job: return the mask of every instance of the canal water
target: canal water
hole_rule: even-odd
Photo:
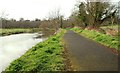
[[[18,58],[22,55],[29,49],[33,46],[40,42],[41,42],[45,39],[39,38],[34,38],[38,36],[38,34],[36,33],[24,33],[22,34],[17,34],[6,36],[0,36],[0,73],[9,65],[10,65],[10,63],[14,60]]]

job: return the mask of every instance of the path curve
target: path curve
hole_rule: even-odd
[[[68,30],[63,37],[64,40],[67,46],[68,51],[70,54],[70,59],[74,68],[76,69],[74,70],[81,71],[118,71],[118,55],[113,54],[108,48],[97,43],[89,39],[87,39],[80,35],[70,30]]]

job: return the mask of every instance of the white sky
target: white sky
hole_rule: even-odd
[[[77,0],[0,0],[0,12],[5,11],[6,14],[10,14],[6,17],[9,18],[13,18],[19,20],[20,17],[21,19],[21,17],[25,19],[29,19],[32,20],[36,18],[44,19],[44,18],[48,17],[49,12],[59,9],[60,9],[61,13],[62,14],[66,17],[69,17],[71,13],[73,8],[74,8],[74,4],[75,5]],[[116,1],[120,1],[118,0],[113,0]]]
[[[70,14],[73,8],[75,3],[76,3],[76,0],[0,0],[0,11],[5,11],[5,13],[10,14],[6,17],[11,18],[13,18],[18,19],[22,17],[25,19],[29,19],[32,20],[30,19],[40,18],[42,19],[47,17],[50,11],[54,11],[55,10],[60,9],[62,14],[66,16],[64,17],[68,17]]]

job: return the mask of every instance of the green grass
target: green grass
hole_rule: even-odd
[[[14,34],[23,33],[27,33],[39,31],[38,28],[35,28],[31,29],[33,28],[27,29],[19,28],[16,28],[12,29],[0,29],[0,36],[2,36]]]
[[[103,26],[99,27],[104,29],[107,28],[116,29],[120,28],[120,25],[118,24],[114,25],[107,26]]]
[[[119,46],[120,48],[120,44],[118,39],[120,39],[120,36],[111,36],[104,34],[98,32],[93,30],[83,30],[79,28],[73,28],[70,30],[72,30],[78,33],[87,38],[89,38],[97,42],[109,47],[112,48],[119,50],[120,50],[118,47]]]
[[[26,53],[16,60],[12,62],[9,66],[9,67],[6,68],[5,71],[14,71],[18,72],[23,71],[32,71],[39,72],[44,71],[42,72],[47,71],[60,71],[64,70],[63,58],[62,56],[63,46],[61,42],[61,38],[65,32],[66,31],[61,29],[61,31],[55,35],[53,36],[52,36],[45,41],[44,41],[40,43],[39,43],[26,52]]]

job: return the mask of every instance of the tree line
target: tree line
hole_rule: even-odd
[[[73,12],[69,19],[73,21],[72,24],[76,25],[77,23],[77,26],[82,26],[86,27],[97,28],[101,26],[102,25],[109,25],[118,24],[120,20],[119,16],[120,16],[119,12],[120,12],[119,4],[118,5],[112,4],[107,0],[102,1],[104,0],[94,0],[97,2],[92,2],[91,0],[87,0],[84,2],[79,2],[77,6],[78,10]]]
[[[64,19],[64,16],[60,13],[60,9],[51,11],[48,16],[48,19],[44,20],[42,20],[36,19],[35,21],[25,20],[22,18],[18,21],[14,20],[15,19],[11,20],[2,20],[2,28],[35,28],[39,27],[40,29],[47,30],[47,31],[49,30],[47,29],[56,31],[60,28],[70,28],[76,26],[84,27],[84,28],[88,27],[93,28],[98,28],[103,25],[110,25],[119,24],[120,20],[120,6],[119,6],[120,4],[116,5],[117,4],[113,4],[107,0],[94,0],[97,2],[92,2],[92,0],[86,0],[83,2],[77,2],[76,8],[77,9],[73,11],[71,15],[68,19]],[[120,1],[118,2],[119,4],[120,2]]]
[[[2,26],[0,28],[38,28],[41,22],[42,21],[34,21],[26,20],[22,21],[8,20],[2,20]]]

